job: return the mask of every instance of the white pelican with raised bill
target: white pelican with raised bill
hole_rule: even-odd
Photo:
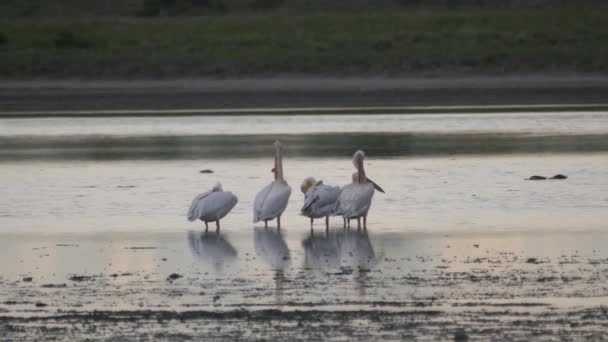
[[[284,178],[282,159],[282,155],[283,147],[279,141],[275,141],[273,145],[275,150],[274,168],[272,170],[275,180],[269,184],[257,193],[254,201],[253,218],[254,223],[264,221],[266,228],[269,220],[277,219],[277,228],[280,229],[281,221],[281,216],[287,206],[292,189],[287,183]]]

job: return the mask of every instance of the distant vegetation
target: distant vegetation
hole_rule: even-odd
[[[0,78],[56,77],[214,77],[271,75],[281,73],[335,75],[381,75],[392,76],[416,74],[534,72],[608,72],[608,4],[603,1],[520,0],[195,0],[4,0],[0,2]]]
[[[41,17],[98,16],[176,16],[185,15],[189,16],[267,11],[280,11],[294,14],[311,13],[323,13],[327,11],[369,11],[403,9],[423,9],[430,10],[453,9],[538,9],[591,7],[605,4],[605,0],[1,0],[0,5],[0,17],[8,18]]]

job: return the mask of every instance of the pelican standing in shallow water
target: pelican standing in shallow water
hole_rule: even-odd
[[[269,220],[277,219],[277,228],[280,229],[280,219],[282,214],[286,208],[291,192],[291,188],[284,179],[282,160],[282,152],[283,148],[279,141],[275,141],[274,145],[275,153],[274,167],[272,171],[275,177],[274,181],[262,189],[256,196],[254,202],[253,223],[264,221],[266,227]]]
[[[323,184],[322,180],[317,181],[312,177],[308,177],[302,182],[301,189],[305,195],[304,204],[301,210],[301,214],[310,218],[311,229],[313,229],[313,222],[315,218],[320,218],[325,217],[326,229],[329,229],[329,216],[334,214],[336,208],[336,204],[340,195],[341,190],[339,187],[335,187]]]
[[[211,191],[200,194],[193,199],[191,206],[188,212],[188,221],[194,221],[199,219],[205,223],[206,231],[208,230],[208,222],[216,222],[216,228],[219,232],[220,226],[220,220],[227,215],[238,202],[238,198],[231,192],[223,191],[221,184],[219,182],[214,185]]]
[[[341,215],[345,221],[345,227],[347,223],[350,228],[350,219],[357,219],[358,228],[361,228],[361,216],[363,219],[363,227],[366,228],[367,215],[370,208],[374,191],[377,190],[384,193],[383,189],[367,177],[363,165],[365,155],[363,151],[359,150],[353,154],[353,163],[358,172],[353,174],[352,183],[344,187],[340,194],[336,208],[336,214]]]

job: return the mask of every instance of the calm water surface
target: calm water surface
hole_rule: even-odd
[[[369,225],[388,231],[425,231],[566,230],[602,229],[608,221],[608,112],[583,112],[579,113],[544,113],[421,115],[381,115],[212,117],[7,119],[1,120],[0,147],[0,231],[8,233],[24,231],[77,232],[184,229],[198,226],[184,222],[184,214],[193,196],[209,189],[217,180],[239,197],[239,203],[223,224],[227,230],[251,229],[251,205],[256,192],[271,180],[272,154],[271,142],[278,137],[286,144],[285,176],[294,189],[284,220],[287,229],[304,229],[307,221],[298,214],[303,195],[299,191],[299,184],[306,176],[313,176],[329,184],[346,185],[354,169],[349,159],[356,148],[367,150],[368,175],[388,190],[386,194],[376,193]],[[551,176],[559,173],[570,176],[566,181],[524,181],[533,174]],[[200,174],[201,169],[212,169],[214,174]]]

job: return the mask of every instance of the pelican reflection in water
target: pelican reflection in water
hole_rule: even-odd
[[[316,233],[311,229],[309,236],[302,241],[302,245],[305,253],[304,258],[304,268],[310,270],[325,271],[340,268],[340,237],[339,233],[343,233],[341,229],[340,232],[326,230],[326,233]]]
[[[254,230],[254,246],[257,257],[269,266],[275,273],[274,277],[276,294],[279,301],[282,299],[283,285],[285,277],[284,272],[290,267],[291,263],[290,251],[279,229],[271,229],[256,227]]]
[[[191,231],[188,234],[188,240],[191,251],[197,258],[211,264],[216,272],[221,271],[225,266],[235,262],[237,255],[237,251],[223,235],[216,232],[204,232],[200,233]]]
[[[327,231],[326,234],[310,232],[309,236],[301,242],[305,252],[304,267],[308,269],[321,269],[328,270],[343,267],[367,271],[376,265],[378,260],[367,231],[365,230],[350,230],[339,229]]]

